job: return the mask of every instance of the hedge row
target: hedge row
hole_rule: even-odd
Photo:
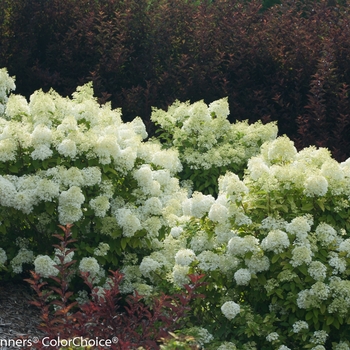
[[[157,1],[141,0],[49,0],[2,0],[0,6],[0,12],[6,14],[0,18],[0,67],[8,66],[9,73],[17,75],[17,92],[28,96],[39,87],[47,90],[52,87],[64,96],[72,93],[77,85],[92,80],[100,102],[111,100],[114,107],[122,107],[124,120],[131,120],[137,115],[143,119],[151,133],[155,130],[150,120],[151,106],[165,108],[177,99],[195,101],[203,99],[207,102],[228,96],[231,110],[230,120],[278,121],[279,130],[293,139],[299,149],[312,144],[328,147],[338,161],[342,161],[350,155],[349,125],[350,45],[350,13],[346,4],[323,0],[315,2],[287,1],[263,11],[260,1],[235,1],[229,0],[203,1],[168,0]]]

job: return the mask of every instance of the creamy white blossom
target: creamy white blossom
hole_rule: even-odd
[[[227,301],[221,306],[221,310],[225,317],[230,320],[234,319],[240,312],[240,308],[239,304],[238,304],[233,301]]]
[[[96,259],[92,257],[83,257],[79,264],[79,269],[80,271],[85,273],[85,272],[89,273],[90,276],[93,277],[97,276],[100,270],[100,267]]]
[[[57,276],[59,272],[59,270],[55,267],[56,263],[49,256],[45,255],[38,255],[34,261],[35,271],[37,273],[42,277],[46,278],[52,276]]]
[[[3,266],[4,266],[4,265],[7,260],[7,255],[4,249],[0,247],[0,267]]]
[[[264,250],[268,251],[272,251],[276,254],[283,252],[286,248],[288,248],[290,244],[287,233],[281,230],[273,230],[268,233],[268,235],[262,240],[261,244],[261,248]]]
[[[311,175],[305,180],[304,187],[304,191],[305,195],[309,197],[318,196],[323,196],[327,193],[328,189],[328,182],[326,178],[324,176],[320,175]]]
[[[238,286],[239,285],[248,285],[251,279],[251,272],[247,269],[242,268],[238,270],[237,270],[234,275],[234,278]]]
[[[178,251],[175,256],[175,261],[178,265],[187,266],[191,264],[196,258],[196,254],[190,249],[182,249]]]

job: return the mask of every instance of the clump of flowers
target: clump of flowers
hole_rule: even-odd
[[[122,121],[120,109],[112,109],[110,104],[99,105],[93,94],[92,83],[77,88],[71,98],[65,98],[52,90],[46,93],[40,90],[35,92],[28,101],[23,97],[9,92],[15,88],[14,79],[9,77],[6,70],[2,68],[0,76],[0,204],[2,237],[0,243],[7,253],[13,272],[21,273],[23,263],[33,263],[36,256],[36,268],[40,270],[45,258],[39,255],[47,254],[47,246],[51,246],[51,237],[56,225],[76,224],[72,228],[74,237],[85,237],[77,248],[77,257],[92,259],[92,253],[98,262],[107,267],[116,266],[124,251],[150,249],[156,247],[168,226],[168,222],[174,222],[182,214],[181,204],[188,196],[187,190],[180,188],[179,181],[175,176],[182,168],[177,151],[163,149],[158,142],[143,142],[147,135],[146,128],[139,117],[128,123]],[[13,244],[20,232],[31,243],[16,254]],[[42,270],[44,276],[50,272]]]
[[[249,125],[247,121],[231,124],[227,119],[230,112],[227,97],[206,105],[203,100],[192,104],[188,102],[182,103],[177,101],[166,111],[154,108],[151,118],[160,128],[160,138],[163,142],[163,147],[179,150],[179,156],[184,168],[183,172],[180,174],[182,179],[191,179],[195,185],[193,189],[212,194],[217,193],[217,178],[228,170],[242,175],[249,158],[259,153],[260,147],[265,141],[274,140],[277,136],[277,126],[273,123],[264,125],[260,122]]]
[[[350,309],[346,301],[350,296],[349,274],[350,254],[347,215],[349,197],[350,173],[349,160],[336,165],[327,150],[310,147],[298,152],[290,140],[284,136],[262,144],[260,154],[250,158],[244,179],[240,180],[237,175],[229,173],[219,178],[219,192],[216,198],[196,192],[183,203],[183,215],[159,247],[158,268],[156,273],[151,272],[150,277],[154,288],[165,288],[158,276],[165,275],[174,287],[181,288],[186,282],[186,273],[206,273],[205,280],[209,286],[202,290],[205,297],[200,305],[195,305],[193,313],[201,315],[202,323],[212,335],[225,334],[225,340],[232,340],[237,348],[254,348],[256,343],[267,348],[273,346],[280,349],[330,347],[334,344],[343,344],[347,340],[348,328],[343,319],[350,319]],[[310,185],[316,173],[320,176],[319,187]],[[325,178],[328,186],[323,186]]]

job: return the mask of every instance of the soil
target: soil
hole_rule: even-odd
[[[37,337],[41,338],[42,334],[38,329],[40,322],[40,310],[36,307],[29,304],[29,301],[33,300],[34,294],[29,285],[25,284],[6,283],[0,284],[0,350],[24,349],[21,347],[9,346],[11,339],[13,344],[15,339],[23,337]]]

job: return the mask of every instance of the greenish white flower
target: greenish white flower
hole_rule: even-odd
[[[6,261],[7,261],[7,257],[6,253],[4,249],[0,247],[0,268],[2,265],[3,267]]]
[[[234,275],[234,278],[238,286],[239,285],[248,285],[251,279],[251,272],[247,269],[242,268],[238,270],[237,270]]]
[[[319,330],[314,332],[312,337],[311,339],[311,343],[317,344],[321,345],[325,343],[328,336],[327,332],[323,330]]]
[[[57,276],[59,272],[59,270],[55,267],[56,263],[49,256],[45,255],[38,255],[34,261],[35,271],[37,273],[42,277],[47,278],[51,276]]]
[[[187,266],[175,264],[172,271],[172,278],[175,284],[182,287],[184,285],[189,283],[189,281],[190,281],[188,276],[189,272],[189,266]]]
[[[302,331],[302,330],[306,330],[309,329],[309,326],[307,322],[303,321],[296,321],[293,325],[293,331],[294,333],[298,333]]]
[[[79,269],[80,271],[85,273],[85,272],[89,273],[90,276],[93,277],[97,276],[100,270],[100,267],[96,259],[92,257],[83,257],[79,264]]]
[[[144,257],[140,265],[140,271],[144,276],[149,277],[150,275],[150,273],[154,272],[160,269],[161,268],[161,264],[153,259],[149,257]]]
[[[304,187],[304,194],[309,197],[319,196],[319,197],[323,196],[327,193],[328,189],[328,182],[326,178],[324,176],[320,175],[311,175],[305,180]]]
[[[278,230],[274,230],[269,232],[267,236],[262,240],[261,244],[261,248],[266,251],[272,251],[276,254],[283,252],[283,251],[289,247],[290,243],[288,237],[288,236],[284,231]]]
[[[33,252],[25,248],[20,248],[20,249],[15,257],[10,262],[13,272],[19,274],[17,273],[22,273],[23,271],[22,265],[26,263],[32,263],[34,258],[34,256]]]
[[[185,248],[178,251],[175,256],[175,260],[176,264],[184,266],[188,266],[189,265],[195,260],[196,260],[196,254],[190,249],[185,249]]]
[[[250,252],[254,253],[259,251],[259,242],[256,237],[249,235],[247,235],[243,237],[236,236],[231,238],[229,242],[228,243],[227,249],[229,253],[235,256],[240,257],[244,256],[246,253]]]
[[[105,196],[98,196],[96,197],[91,199],[89,203],[90,207],[94,210],[95,215],[98,217],[104,217],[109,209],[110,209],[110,205],[109,198]]]
[[[280,335],[276,332],[271,332],[273,333],[269,333],[266,337],[266,340],[269,342],[274,342],[272,341],[278,340],[279,336]]]
[[[109,244],[102,242],[100,242],[97,248],[94,249],[94,255],[97,256],[106,256],[108,251],[110,250],[110,248]]]
[[[305,246],[295,246],[295,247],[292,251],[292,258],[290,262],[293,267],[296,267],[301,265],[305,263],[307,265],[311,264],[313,254],[309,247]]]
[[[183,231],[183,228],[179,226],[178,226],[171,228],[170,234],[175,238],[179,237]]]
[[[224,343],[220,345],[217,349],[218,350],[237,350],[237,348],[235,344],[231,342],[224,342]]]
[[[227,301],[221,306],[221,310],[225,317],[230,320],[234,319],[240,312],[241,311],[240,307],[241,306],[233,301]]]
[[[327,268],[324,264],[319,261],[312,261],[309,266],[308,268],[308,272],[312,278],[313,278],[317,281],[323,281],[326,277]]]

